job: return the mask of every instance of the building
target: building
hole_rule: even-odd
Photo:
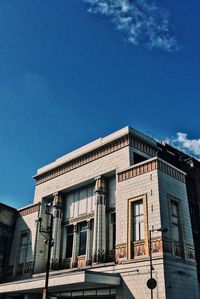
[[[5,280],[7,275],[9,275],[9,262],[10,252],[15,225],[15,224],[17,213],[16,209],[10,207],[4,204],[0,203],[0,282]]]
[[[144,298],[173,299],[199,298],[199,293],[196,260],[199,266],[199,209],[200,205],[199,172],[199,162],[168,145],[160,143],[129,127],[126,127],[110,135],[99,139],[70,153],[39,169],[34,177],[36,184],[33,204],[18,210],[9,263],[9,270],[0,286],[1,298],[24,298],[28,299],[41,298],[45,283],[45,275],[47,263],[49,231],[52,223],[52,244],[50,260],[49,295],[53,298],[77,298],[140,299]],[[152,291],[146,286],[151,274],[158,284]],[[152,257],[152,267],[149,266]]]

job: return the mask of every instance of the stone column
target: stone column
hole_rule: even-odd
[[[54,218],[53,223],[53,230],[52,237],[53,235],[54,246],[52,247],[51,260],[51,264],[52,268],[58,268],[60,257],[61,236],[61,234],[62,226],[61,228],[62,218],[62,199],[61,194],[55,193],[53,196],[53,214]]]
[[[78,230],[78,226],[76,223],[74,226],[74,231],[73,242],[72,257],[72,268],[77,267],[77,246]]]
[[[93,262],[104,262],[105,260],[106,248],[106,195],[106,190],[105,181],[102,177],[98,177],[96,180],[95,189],[96,196],[95,197],[95,206],[94,227],[94,231],[93,250]]]
[[[87,236],[86,245],[87,243],[86,248],[86,265],[90,265],[91,263],[91,250],[92,246],[91,241],[91,221],[90,219],[87,223]]]

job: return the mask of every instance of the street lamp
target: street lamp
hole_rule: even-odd
[[[168,229],[166,228],[160,228],[158,229],[150,229],[149,232],[149,249],[150,265],[150,278],[147,282],[147,286],[151,291],[151,299],[153,299],[153,289],[156,288],[157,284],[157,282],[152,276],[154,268],[153,269],[152,258],[152,232],[158,231],[156,232],[162,232],[164,233],[168,231]]]
[[[42,224],[42,219],[40,216],[37,221],[39,222],[39,231],[45,238],[45,243],[48,243],[48,250],[46,268],[45,287],[44,286],[43,293],[43,299],[47,299],[48,297],[48,291],[49,273],[50,267],[51,249],[54,244],[52,236],[53,226],[53,218],[54,218],[53,214],[49,212],[49,208],[53,205],[49,204],[46,204],[46,207],[45,214],[50,216],[50,225],[47,229],[43,229]],[[44,235],[43,234],[43,233],[48,234],[48,236]]]

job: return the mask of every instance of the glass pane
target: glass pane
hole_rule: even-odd
[[[66,258],[68,258],[72,257],[73,242],[73,234],[69,234],[67,237],[67,241],[66,254]]]
[[[139,214],[142,215],[144,214],[143,204],[142,200],[139,205]]]
[[[70,235],[68,234],[73,234],[73,225],[69,225],[71,226],[67,226],[67,234]]]
[[[172,224],[172,236],[174,241],[179,241],[180,240],[179,235],[179,230],[178,225],[174,224]]]
[[[144,222],[140,222],[140,240],[144,239]]]
[[[175,202],[172,202],[172,215],[174,216],[178,216],[177,205]]]
[[[86,253],[86,245],[87,231],[85,230],[86,231],[82,231],[80,232],[80,236],[79,251],[79,255],[85,255]]]
[[[132,227],[133,237],[133,241],[137,241],[143,239],[144,239],[144,213],[143,200],[138,200],[140,201],[133,202],[132,205]]]

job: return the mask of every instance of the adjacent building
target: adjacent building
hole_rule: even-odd
[[[49,295],[53,298],[77,298],[140,299],[145,298],[170,299],[199,298],[197,267],[199,272],[200,258],[199,210],[200,206],[200,162],[168,145],[160,143],[129,127],[125,127],[111,135],[101,138],[74,151],[39,169],[34,177],[36,184],[33,204],[18,210],[8,267],[3,281],[0,285],[1,298],[41,298],[45,283],[45,276],[47,265],[49,231],[52,232],[52,244],[50,260]],[[152,290],[148,289],[147,282],[151,276],[156,280],[156,287]]]

